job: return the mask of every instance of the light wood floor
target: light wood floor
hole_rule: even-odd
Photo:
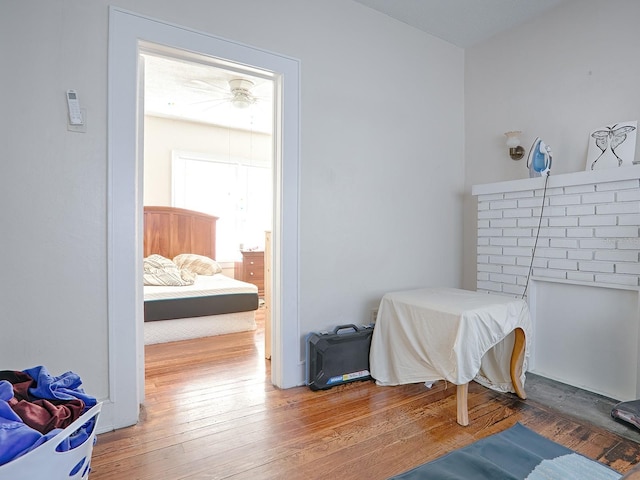
[[[533,430],[586,456],[606,464],[623,473],[640,460],[640,445],[604,430],[559,414],[530,400],[523,401],[510,394],[499,394],[472,383],[469,390],[469,427],[461,427],[456,422],[455,386],[441,382],[430,389],[418,384],[396,387],[378,387],[371,381],[358,382],[318,392],[301,387],[281,391],[270,384],[269,361],[264,360],[263,329],[251,332],[146,347],[146,399],[139,425],[100,435],[93,453],[91,480],[177,479],[297,479],[368,480],[385,479],[520,422]]]

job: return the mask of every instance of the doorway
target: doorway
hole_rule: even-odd
[[[141,78],[139,95],[144,106],[143,128],[139,131],[140,143],[144,145],[143,160],[144,170],[143,203],[145,207],[169,206],[203,213],[217,218],[214,260],[222,267],[221,275],[257,285],[262,317],[272,298],[265,298],[263,271],[254,272],[248,263],[268,266],[265,258],[266,232],[272,232],[273,205],[274,125],[274,74],[225,61],[223,65],[214,58],[145,43],[141,49]],[[182,321],[144,324],[145,345],[202,336],[202,324]],[[219,334],[232,333],[251,327],[245,318],[237,321],[217,316],[210,319],[212,329]],[[271,352],[270,344],[264,346],[265,352]]]
[[[281,389],[303,384],[304,376],[298,316],[298,205],[299,148],[299,62],[293,59],[159,21],[111,7],[109,30],[108,118],[108,247],[109,391],[109,398],[102,409],[106,422],[118,428],[136,423],[144,388],[144,350],[142,342],[142,248],[142,175],[139,115],[140,109],[137,100],[138,59],[142,41],[178,49],[257,68],[274,73],[278,96],[275,102],[276,131],[274,136],[275,150],[275,203],[273,225],[273,289],[275,293],[272,304],[273,332],[272,367],[272,382]]]

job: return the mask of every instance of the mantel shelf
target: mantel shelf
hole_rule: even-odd
[[[624,180],[640,179],[640,164],[631,166],[601,170],[576,172],[572,173],[555,175],[550,175],[548,184],[548,188],[603,183]],[[472,196],[480,195],[540,189],[544,187],[544,177],[537,177],[523,179],[506,181],[487,184],[472,185]]]

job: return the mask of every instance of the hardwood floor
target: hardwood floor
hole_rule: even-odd
[[[318,392],[302,387],[284,390],[276,389],[270,382],[269,362],[264,359],[263,331],[260,321],[258,331],[146,347],[146,398],[139,424],[135,426],[100,435],[93,452],[91,480],[156,479],[167,480],[190,479],[335,479],[385,479],[520,422],[538,433],[624,473],[640,460],[640,445],[610,432],[560,414],[547,407],[511,394],[501,394],[472,383],[469,389],[469,426],[461,427],[456,422],[455,385],[439,382],[430,389],[420,384],[392,387],[377,387],[373,381],[358,382]]]

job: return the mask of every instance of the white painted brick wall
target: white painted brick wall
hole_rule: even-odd
[[[530,189],[478,195],[478,225],[477,290],[518,296],[523,294],[529,269],[532,264],[532,276],[587,283],[640,287],[640,179],[626,179],[595,183],[575,184],[548,189],[543,208],[543,188]],[[539,223],[540,227],[533,263],[532,254]]]
[[[636,188],[636,190],[627,191],[618,193],[618,200],[619,202],[630,201],[640,201],[640,190]]]

